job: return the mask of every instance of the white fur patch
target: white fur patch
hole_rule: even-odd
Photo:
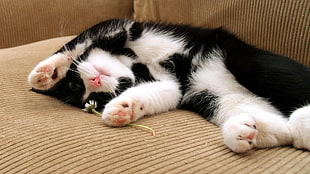
[[[134,76],[131,70],[130,71],[130,67],[125,66],[127,65],[125,64],[132,66],[132,63],[129,62],[129,58],[127,59],[123,58],[125,57],[123,56],[112,55],[111,53],[102,50],[98,48],[93,50],[92,50],[86,61],[96,66],[96,68],[97,68],[103,71],[109,75],[114,77],[117,78],[123,76],[129,77],[133,79],[134,79]],[[126,64],[123,63],[121,60],[126,60]],[[121,57],[122,59],[119,58]]]
[[[293,112],[290,117],[288,124],[289,127],[291,131],[293,138],[293,145],[297,148],[302,148],[310,150],[310,106],[306,106],[301,108],[300,108]]]
[[[138,57],[138,61],[143,63],[148,64],[155,62],[159,62],[167,59],[167,58],[175,53],[182,52],[184,47],[184,43],[181,38],[175,38],[166,33],[161,33],[157,31],[147,30],[142,33],[141,37],[134,41],[127,42],[126,47],[130,48],[135,52]]]
[[[234,77],[226,68],[223,62],[223,56],[220,49],[215,49],[205,58],[200,58],[201,55],[196,56],[193,61],[193,65],[197,65],[199,67],[197,71],[192,75],[192,81],[194,85],[194,89],[198,91],[202,90],[207,89],[216,95],[220,96],[229,94],[240,93],[250,93],[245,88],[238,83]]]

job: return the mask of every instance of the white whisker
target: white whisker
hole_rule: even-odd
[[[116,97],[117,95],[115,91],[113,86],[109,83],[105,81],[105,83],[109,91],[111,91],[111,95],[112,97]],[[113,94],[113,95],[112,96],[112,94]]]
[[[82,58],[80,57],[82,56],[78,56],[77,59],[78,62],[83,62]]]
[[[76,59],[74,55],[72,50],[69,49],[67,44],[66,44],[63,46],[65,51],[64,51],[66,55],[67,53],[67,57],[68,55],[71,59],[73,63]]]
[[[84,64],[80,64],[79,69],[80,72],[85,74],[89,74],[90,72],[90,71]]]
[[[79,73],[79,71],[69,68],[69,71],[76,72],[74,73]]]
[[[74,59],[73,59],[72,63],[77,66],[81,63],[80,62]]]

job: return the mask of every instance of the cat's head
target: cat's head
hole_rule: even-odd
[[[78,45],[74,48],[70,50],[66,49],[59,51],[47,59],[39,63],[29,75],[28,79],[33,91],[52,96],[72,105],[83,108],[85,103],[91,100],[95,100],[98,105],[98,109],[103,109],[104,105],[123,91],[132,86],[135,81],[135,77],[130,67],[132,66],[133,54],[128,50],[124,48],[124,40],[117,35],[116,38],[101,39],[100,41],[93,41],[83,50],[81,55],[76,56],[76,53],[82,51],[77,49],[82,49]]]

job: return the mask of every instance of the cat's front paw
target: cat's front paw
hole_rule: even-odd
[[[55,84],[54,81],[58,76],[57,69],[56,67],[48,65],[44,65],[37,68],[31,72],[28,78],[28,81],[31,86],[37,89],[41,89],[45,90],[50,88]]]
[[[135,121],[144,115],[144,106],[138,99],[129,97],[124,97],[120,96],[112,100],[106,105],[104,110],[102,116],[103,121],[108,125],[114,127],[118,127],[123,126]]]
[[[59,80],[63,78],[68,70],[70,65],[72,61],[72,58],[68,57],[68,56],[61,53],[58,53],[39,63],[32,71],[29,75],[28,78],[28,82],[32,87],[36,89],[45,90],[49,89],[55,85]]]
[[[239,114],[241,115],[234,116],[228,119],[224,124],[222,128],[224,139],[224,143],[233,151],[238,153],[242,153],[251,150],[256,142],[256,136],[258,132],[256,128],[255,121],[254,119],[247,114]]]

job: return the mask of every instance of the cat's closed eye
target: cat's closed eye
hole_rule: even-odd
[[[73,92],[77,92],[81,90],[82,88],[83,87],[79,84],[74,82],[69,82],[68,85],[69,89],[73,91]]]

